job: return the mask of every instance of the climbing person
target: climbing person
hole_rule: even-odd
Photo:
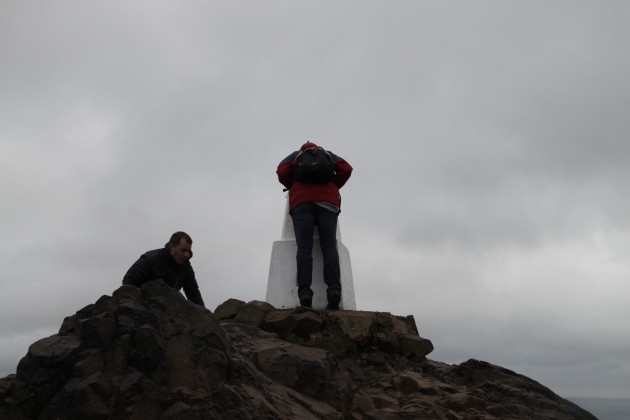
[[[205,307],[204,302],[200,293],[195,275],[189,260],[192,258],[192,239],[187,233],[179,231],[174,233],[164,247],[144,253],[129,269],[123,279],[122,284],[138,287],[147,282],[155,280],[162,280],[170,286],[179,291],[183,288],[189,301]]]

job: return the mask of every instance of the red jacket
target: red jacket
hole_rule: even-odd
[[[280,183],[284,185],[289,191],[289,210],[304,202],[313,201],[324,201],[340,208],[341,200],[339,190],[347,182],[351,175],[353,168],[342,158],[329,151],[331,153],[335,167],[336,177],[334,181],[326,184],[313,184],[294,181],[293,176],[293,163],[299,151],[295,151],[280,162],[276,171]],[[302,146],[300,150],[311,147],[316,147],[315,143],[307,142]]]

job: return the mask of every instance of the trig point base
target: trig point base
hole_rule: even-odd
[[[273,243],[266,297],[266,301],[277,308],[293,308],[299,306],[296,257],[297,248],[292,220],[288,212],[288,199],[287,201],[282,232],[280,240]],[[342,297],[340,304],[340,309],[351,310],[356,310],[352,273],[349,251],[341,241],[339,222],[336,233],[341,275]],[[323,277],[323,260],[317,228],[315,226],[313,245],[313,279],[311,287],[314,293],[312,304],[313,308],[320,309],[327,308],[326,286]]]

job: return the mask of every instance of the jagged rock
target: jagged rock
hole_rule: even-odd
[[[240,323],[244,323],[260,327],[263,323],[267,314],[275,309],[273,306],[268,303],[259,301],[254,301],[247,303],[240,308],[236,316],[235,321]]]
[[[238,314],[240,310],[245,304],[245,302],[237,299],[232,298],[217,307],[214,312],[214,316],[219,320],[234,319]]]
[[[152,282],[137,288],[124,286],[65,319],[58,334],[36,341],[18,365],[16,374],[0,379],[0,419],[260,419],[398,419],[425,418],[448,419],[508,419],[513,418],[594,419],[589,413],[561,398],[539,383],[509,370],[482,361],[470,360],[458,365],[449,365],[425,358],[433,349],[431,341],[419,336],[414,319],[379,312],[317,310],[308,308],[278,309],[264,302],[230,299],[211,312],[189,302],[180,294],[161,282]]]
[[[27,354],[19,363],[9,391],[1,394],[0,418],[141,418],[158,417],[164,412],[182,412],[182,404],[193,399],[199,392],[208,394],[212,387],[227,380],[231,357],[229,338],[219,323],[208,310],[188,302],[184,297],[162,282],[151,282],[139,289],[128,286],[121,287],[110,297],[106,296],[65,319],[58,334],[42,339],[31,345]],[[213,409],[213,404],[205,403],[208,410]]]

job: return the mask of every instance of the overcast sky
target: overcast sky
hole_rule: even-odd
[[[172,232],[183,229],[193,236],[193,264],[205,302],[211,311],[227,299],[264,300],[273,241],[280,239],[286,198],[274,172],[279,161],[309,139],[345,158],[355,169],[342,192],[341,235],[351,255],[357,309],[414,316],[422,336],[431,339],[436,349],[428,358],[455,364],[475,357],[532,377],[562,396],[627,398],[630,393],[630,79],[630,4],[617,1],[165,1],[4,1],[0,3],[0,216],[0,377],[12,373],[32,342],[56,333],[65,317],[117,289],[127,268],[145,251],[163,246]]]

